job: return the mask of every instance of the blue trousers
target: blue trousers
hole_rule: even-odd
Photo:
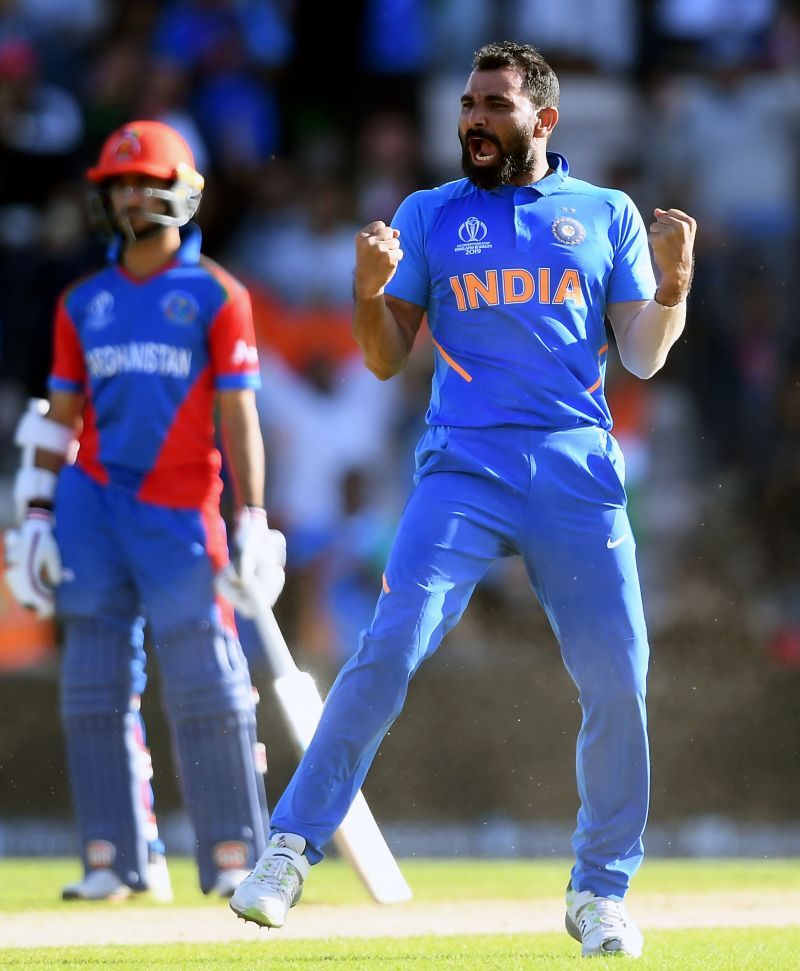
[[[411,677],[460,618],[478,582],[495,558],[518,554],[523,558],[533,588],[557,636],[565,666],[578,688],[583,720],[577,743],[577,783],[581,802],[573,844],[576,860],[572,875],[573,888],[621,898],[640,863],[649,796],[649,759],[645,705],[646,678],[649,650],[624,487],[624,467],[618,445],[610,434],[594,426],[548,432],[515,427],[468,429],[433,426],[418,445],[416,484],[399,523],[372,624],[361,636],[359,651],[344,665],[329,694],[317,733],[272,815],[272,832],[292,832],[306,837],[308,859],[317,863],[362,783],[384,735],[402,709]]]

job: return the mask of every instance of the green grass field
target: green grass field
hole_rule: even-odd
[[[262,932],[255,941],[135,946],[0,948],[0,968],[212,969],[279,968],[283,971],[337,970],[418,971],[545,968],[560,969],[581,967],[578,946],[563,933],[519,934],[282,940],[279,932]],[[58,887],[79,875],[74,861],[57,860],[0,860],[0,942],[17,915],[35,914],[43,946],[75,914],[90,912],[101,922],[105,914],[123,915],[129,909],[151,909],[161,920],[173,909],[176,921],[190,908],[202,918],[203,908],[225,907],[219,900],[204,898],[196,888],[194,868],[187,860],[170,861],[176,900],[172,905],[154,905],[141,898],[118,905],[62,904],[58,899]],[[712,969],[790,969],[800,966],[800,913],[793,911],[783,926],[747,928],[745,915],[730,914],[730,928],[646,931],[646,951],[637,968],[689,971]],[[438,861],[402,860],[401,864],[417,903],[451,903],[454,909],[466,901],[522,901],[551,900],[562,895],[569,864],[563,861]],[[678,902],[687,891],[714,900],[721,894],[737,892],[778,901],[800,895],[800,861],[654,861],[647,862],[636,879],[630,897],[642,905],[668,893]],[[334,859],[315,869],[306,889],[301,907],[325,904],[341,905],[344,921],[349,904],[366,904],[369,898],[350,868]],[[239,927],[231,914],[231,928]]]

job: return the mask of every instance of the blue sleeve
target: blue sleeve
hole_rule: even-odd
[[[623,202],[614,212],[611,229],[611,239],[614,250],[613,263],[608,284],[607,303],[614,303],[641,300],[649,300],[655,295],[656,283],[649,251],[647,233],[642,217],[628,195],[620,194]]]
[[[424,252],[425,228],[422,202],[426,193],[418,191],[406,198],[399,206],[391,225],[400,232],[399,240],[403,255],[393,278],[386,287],[386,293],[394,297],[405,300],[423,308],[427,307],[430,288],[430,277],[427,259]]]

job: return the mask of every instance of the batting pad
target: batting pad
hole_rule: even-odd
[[[186,806],[194,828],[201,888],[208,893],[216,883],[220,870],[230,866],[251,869],[265,849],[268,815],[262,768],[258,760],[254,694],[245,657],[236,638],[204,622],[183,625],[162,638],[157,649],[163,678],[165,706],[171,723],[176,754]]]
[[[141,628],[129,633],[103,621],[84,619],[66,622],[61,688],[61,701],[71,787],[85,870],[106,866],[112,868],[124,882],[135,889],[145,889],[149,849],[161,850],[153,808],[152,768],[138,701],[145,684]]]

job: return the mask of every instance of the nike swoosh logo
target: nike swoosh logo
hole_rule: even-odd
[[[613,549],[619,546],[628,539],[630,534],[626,533],[621,537],[615,540],[608,538],[607,543],[607,548]]]

